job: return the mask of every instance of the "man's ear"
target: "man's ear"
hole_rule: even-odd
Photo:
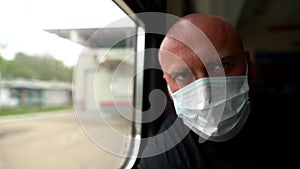
[[[254,79],[255,71],[254,65],[251,59],[250,54],[248,51],[245,51],[244,54],[245,57],[247,62],[248,68],[248,78],[249,84],[253,84],[254,83]]]

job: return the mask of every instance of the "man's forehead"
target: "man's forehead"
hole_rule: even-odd
[[[197,52],[198,47],[206,49],[210,49],[214,48],[218,53],[222,54],[221,51],[226,50],[239,50],[241,50],[236,48],[240,46],[240,40],[236,32],[232,26],[223,19],[215,16],[204,14],[191,14],[181,19],[172,26],[168,32],[164,41],[162,45],[163,49],[181,48],[185,47],[184,43],[185,44],[195,51]],[[233,52],[235,51],[228,51]]]
[[[214,60],[219,59],[219,55],[215,49],[212,45],[207,39],[204,41],[208,41],[209,42],[198,42],[197,45],[198,45],[195,49],[195,46],[191,47],[184,43],[179,40],[172,37],[165,37],[165,38],[161,46],[159,54],[160,60],[165,60],[174,61],[180,59],[186,62],[201,60],[201,61],[205,62],[209,60],[214,59]]]
[[[168,36],[167,35],[164,39],[160,48],[161,50],[170,51],[178,50],[183,49],[189,47],[182,42],[174,38]]]
[[[160,60],[162,60],[171,62],[181,60],[189,60],[193,57],[197,56],[193,51],[193,50],[188,47],[188,46],[176,39],[172,38],[166,37],[163,42],[160,48],[159,53]]]

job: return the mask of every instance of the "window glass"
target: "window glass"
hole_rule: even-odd
[[[81,0],[77,1],[61,0],[10,0],[1,2],[0,57],[0,169],[37,168],[63,168],[67,169],[86,168],[119,168],[126,162],[128,153],[138,145],[131,143],[133,134],[140,130],[140,125],[133,123],[135,107],[141,108],[141,103],[134,98],[141,100],[141,91],[134,92],[138,86],[142,86],[142,75],[136,77],[137,49],[143,48],[142,38],[136,35],[143,30],[112,1],[108,0]],[[138,41],[142,42],[137,46]]]

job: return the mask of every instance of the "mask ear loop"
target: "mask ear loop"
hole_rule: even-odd
[[[246,58],[245,57],[245,62],[246,72],[245,76],[248,76],[248,63]]]
[[[169,85],[167,83],[167,88],[170,95],[173,96],[173,94],[171,90]]]

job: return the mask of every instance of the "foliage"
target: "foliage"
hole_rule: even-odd
[[[6,68],[6,60],[5,59],[1,57],[1,54],[0,56],[0,72],[3,72]]]
[[[32,113],[46,112],[53,111],[63,110],[72,109],[72,106],[59,106],[57,107],[20,107],[4,109],[0,110],[0,116],[15,115],[25,114]]]
[[[64,65],[61,61],[57,60],[51,56],[46,55],[44,56],[30,56],[23,53],[17,53],[14,59],[12,60],[7,60],[3,59],[0,55],[0,70],[2,73],[3,78],[9,79],[20,78],[30,79],[49,80],[67,81],[70,82],[72,81],[72,76],[74,67],[68,67]]]

